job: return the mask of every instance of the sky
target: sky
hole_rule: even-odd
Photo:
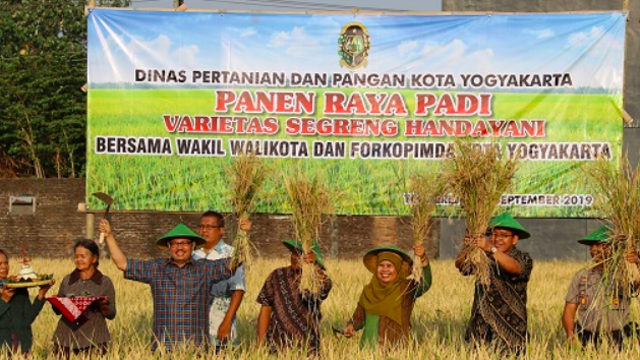
[[[384,0],[324,0],[320,1],[306,0],[184,0],[187,7],[191,9],[213,9],[244,10],[251,11],[255,10],[268,11],[297,11],[320,10],[350,10],[354,8],[360,8],[361,10],[382,11],[441,11],[441,0],[398,0],[394,1]],[[173,7],[173,0],[133,0],[131,6],[137,8],[169,8]]]
[[[91,82],[132,82],[134,69],[160,69],[262,71],[285,72],[343,72],[337,53],[337,40],[344,25],[355,20],[365,25],[371,36],[371,48],[366,72],[394,73],[475,73],[482,74],[571,73],[576,86],[602,87],[618,91],[622,88],[625,17],[620,13],[590,14],[491,14],[447,16],[398,15],[388,16],[357,14],[297,14],[289,15],[242,13],[147,11],[120,11],[97,9],[89,18],[89,77]]]

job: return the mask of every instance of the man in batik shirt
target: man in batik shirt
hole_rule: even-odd
[[[256,301],[262,305],[258,321],[258,327],[257,331],[258,343],[267,345],[272,353],[285,349],[297,348],[306,351],[308,355],[319,355],[320,338],[321,302],[326,299],[332,287],[332,282],[326,274],[319,247],[316,242],[311,251],[303,256],[301,242],[287,240],[282,243],[291,251],[291,266],[276,269],[268,276]],[[317,294],[304,293],[300,292],[301,264],[302,260],[308,263],[315,263],[320,288]]]
[[[533,265],[530,255],[515,248],[517,240],[529,238],[530,234],[512,217],[508,213],[504,213],[492,219],[489,224],[489,238],[482,236],[473,239],[473,245],[483,250],[489,259],[490,284],[484,285],[476,281],[475,292],[470,321],[465,334],[465,340],[475,344],[492,343],[502,350],[519,354],[525,351],[527,339],[527,287]],[[461,250],[456,259],[456,266],[464,276],[475,274],[473,266],[465,260],[472,247],[466,247]]]

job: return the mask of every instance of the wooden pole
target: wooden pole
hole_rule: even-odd
[[[93,213],[86,213],[86,224],[85,235],[85,239],[92,240],[93,240],[94,234],[95,219]]]

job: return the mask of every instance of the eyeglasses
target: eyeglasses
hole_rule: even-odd
[[[513,236],[513,234],[499,233],[492,233],[491,236],[497,239],[507,239]]]
[[[217,228],[221,228],[224,226],[218,225],[200,225],[197,227],[201,230],[205,230],[204,229],[208,230],[212,230]]]
[[[191,246],[192,242],[188,241],[190,242],[171,242],[169,243],[169,247],[174,248],[183,247],[187,247]]]

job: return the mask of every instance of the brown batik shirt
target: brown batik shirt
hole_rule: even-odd
[[[307,349],[308,354],[319,354],[320,334],[319,328],[321,317],[321,302],[326,299],[332,287],[332,282],[323,270],[319,270],[319,276],[323,279],[321,288],[318,295],[312,296],[303,296],[299,289],[301,272],[289,266],[274,270],[267,278],[257,299],[258,304],[272,308],[266,336],[266,341],[272,352],[282,349],[297,346]]]
[[[514,247],[507,254],[518,262],[522,270],[520,274],[516,275],[508,273],[503,269],[491,257],[489,262],[490,274],[490,284],[485,286],[476,281],[475,292],[470,321],[465,334],[466,341],[475,342],[495,342],[497,346],[509,351],[516,352],[524,351],[527,339],[527,287],[533,265],[533,261],[528,253],[523,252]],[[470,275],[474,272],[460,270],[463,275]]]

